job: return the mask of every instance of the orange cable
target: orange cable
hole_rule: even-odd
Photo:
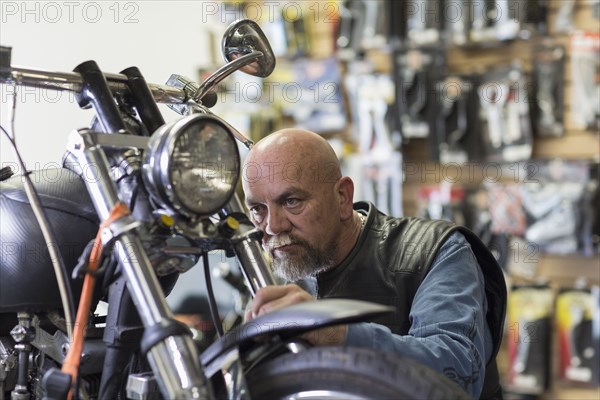
[[[72,376],[71,387],[67,399],[71,400],[73,395],[72,389],[76,382],[82,353],[85,333],[85,328],[87,327],[95,283],[95,277],[93,273],[98,269],[102,251],[102,247],[101,234],[104,229],[109,227],[113,222],[129,214],[129,208],[123,203],[119,202],[112,208],[107,219],[100,224],[89,259],[88,270],[85,276],[73,331],[73,340],[61,369],[62,372]]]

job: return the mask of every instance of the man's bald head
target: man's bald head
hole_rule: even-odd
[[[335,183],[341,176],[341,170],[337,156],[327,140],[313,132],[296,128],[289,128],[274,132],[254,145],[246,158],[244,172],[245,177],[251,181],[259,176],[264,176],[268,174],[282,174],[284,179],[289,180],[308,179],[314,183]]]

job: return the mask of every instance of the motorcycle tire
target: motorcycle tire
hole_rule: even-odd
[[[271,360],[248,372],[246,382],[252,399],[342,399],[346,400],[371,399],[470,399],[469,395],[455,383],[437,372],[410,359],[364,348],[334,347],[317,347],[295,354],[287,354]]]

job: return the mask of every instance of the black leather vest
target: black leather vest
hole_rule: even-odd
[[[507,299],[506,287],[502,271],[492,254],[476,235],[467,229],[445,221],[434,221],[415,218],[393,218],[380,213],[371,203],[357,202],[353,208],[369,212],[363,230],[354,248],[342,264],[331,271],[317,276],[317,298],[350,298],[374,302],[395,307],[396,312],[371,321],[389,327],[394,333],[402,335],[407,334],[410,327],[409,315],[413,299],[418,288],[428,272],[441,246],[452,233],[457,231],[463,234],[471,246],[485,279],[485,289],[488,305],[486,319],[491,332],[493,344],[493,356],[489,358],[481,398],[485,399],[502,398],[495,358],[501,344]]]

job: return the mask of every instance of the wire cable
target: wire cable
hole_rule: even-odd
[[[7,137],[12,146],[14,154],[23,173],[25,191],[37,221],[43,234],[55,273],[65,316],[65,320],[69,341],[72,341],[73,327],[74,303],[74,299],[72,291],[67,279],[68,273],[61,253],[56,244],[58,243],[49,222],[45,211],[41,204],[39,195],[32,182],[26,169],[24,162],[16,145],[14,138],[14,129],[12,136],[6,129],[0,125],[0,128]]]
[[[210,311],[214,326],[217,333],[219,337],[223,337],[223,329],[215,299],[214,293],[212,285],[212,281],[209,267],[208,254],[206,251],[202,255],[204,270],[206,284]]]

